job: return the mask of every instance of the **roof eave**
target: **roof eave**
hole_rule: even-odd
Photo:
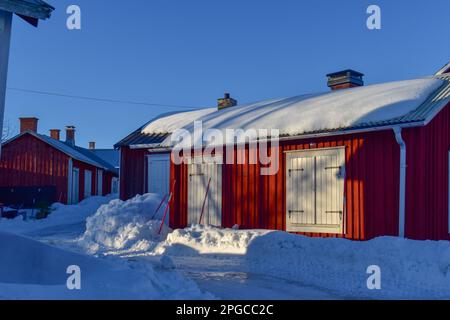
[[[21,2],[9,0],[5,0],[0,6],[0,10],[2,10],[24,16],[36,19],[44,20],[50,18],[52,13],[55,9],[54,7],[40,0],[41,4],[34,4],[22,1]]]
[[[409,128],[425,126],[429,120],[427,120],[410,122],[406,123],[402,122],[385,125],[366,127],[358,128],[354,128],[316,132],[301,134],[286,135],[279,137],[279,141],[301,140],[306,139],[345,135],[363,133],[392,130],[399,127],[402,128]],[[171,151],[174,147],[165,146],[158,144],[149,144],[145,145],[132,145],[128,146],[131,150],[142,149],[148,149],[149,152],[158,152]],[[258,142],[266,141],[270,141],[270,138],[266,139],[259,139]],[[222,146],[229,145],[226,144]],[[203,146],[202,148],[207,147]]]

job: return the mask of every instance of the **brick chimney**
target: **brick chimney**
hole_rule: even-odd
[[[96,142],[89,142],[89,149],[91,150],[95,150],[96,148]]]
[[[60,134],[61,130],[57,129],[50,129],[50,137],[56,140],[60,140]]]
[[[235,99],[231,98],[230,94],[229,93],[225,93],[223,98],[218,99],[218,110],[220,110],[231,107],[236,106],[238,102]]]
[[[76,130],[75,126],[67,126],[66,129],[66,143],[72,146],[75,146],[75,134]]]
[[[363,78],[364,74],[350,69],[339,71],[340,72],[331,73],[327,75],[328,79],[328,85],[333,91],[335,90],[344,89],[362,86],[364,85]]]
[[[36,133],[37,133],[38,121],[40,119],[33,117],[27,117],[25,118],[19,118],[20,122],[20,133],[23,133],[29,131]]]

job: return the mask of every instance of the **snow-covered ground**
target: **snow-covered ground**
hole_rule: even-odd
[[[31,222],[0,220],[0,254],[5,258],[0,265],[0,297],[14,298],[111,299],[260,299],[407,299],[415,298],[432,299],[450,299],[450,242],[416,241],[385,237],[366,242],[356,242],[340,239],[313,239],[280,232],[257,230],[220,229],[204,226],[198,226],[172,231],[164,225],[159,235],[161,214],[153,215],[161,198],[154,195],[143,195],[126,202],[112,198],[92,198],[76,206],[57,205],[48,220]],[[81,266],[84,286],[81,291],[68,291],[65,286],[67,265]],[[367,283],[369,266],[378,266],[381,271],[381,290],[368,290]]]
[[[195,283],[178,272],[160,262],[155,264],[130,259],[122,259],[114,257],[99,257],[92,255],[91,248],[85,246],[95,240],[98,246],[106,247],[108,236],[122,238],[122,250],[133,237],[143,238],[148,234],[140,223],[144,223],[145,217],[153,215],[155,204],[160,202],[154,194],[136,198],[126,203],[119,200],[114,196],[89,198],[78,205],[68,206],[57,204],[53,206],[54,210],[47,220],[35,221],[23,221],[21,217],[14,220],[0,219],[0,252],[2,259],[0,266],[0,298],[7,299],[186,299],[213,299],[213,295],[201,291]],[[66,281],[70,275],[66,273],[68,267],[75,265],[81,268],[81,290],[67,290]],[[118,210],[123,211],[123,216],[117,216],[119,225],[111,225]],[[104,231],[112,230],[107,236],[101,237],[100,228]],[[133,235],[132,226],[143,231]],[[91,240],[89,232],[98,231]],[[86,219],[91,216],[86,225]]]

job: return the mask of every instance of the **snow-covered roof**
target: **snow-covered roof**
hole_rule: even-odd
[[[165,133],[172,133],[177,129],[185,129],[192,133],[194,129],[193,121],[202,121],[203,130],[210,129],[217,129],[225,132],[226,129],[269,129],[278,129],[281,136],[299,136],[313,133],[350,130],[358,128],[377,127],[422,121],[444,103],[448,103],[450,91],[434,100],[430,100],[434,93],[440,92],[449,86],[450,78],[440,76],[378,84],[317,94],[302,95],[288,98],[270,100],[233,107],[218,111],[216,107],[171,115],[160,118],[150,123],[141,130],[141,134],[148,136]],[[169,135],[160,146],[172,146],[171,138]]]
[[[118,150],[110,149],[95,149],[89,151],[92,152],[97,156],[110,164],[115,168],[119,168],[120,164],[120,154]]]

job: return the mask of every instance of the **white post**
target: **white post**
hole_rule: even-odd
[[[6,92],[7,76],[10,44],[11,30],[12,13],[0,10],[0,153],[1,151],[1,141],[3,130],[3,124],[5,104]]]

